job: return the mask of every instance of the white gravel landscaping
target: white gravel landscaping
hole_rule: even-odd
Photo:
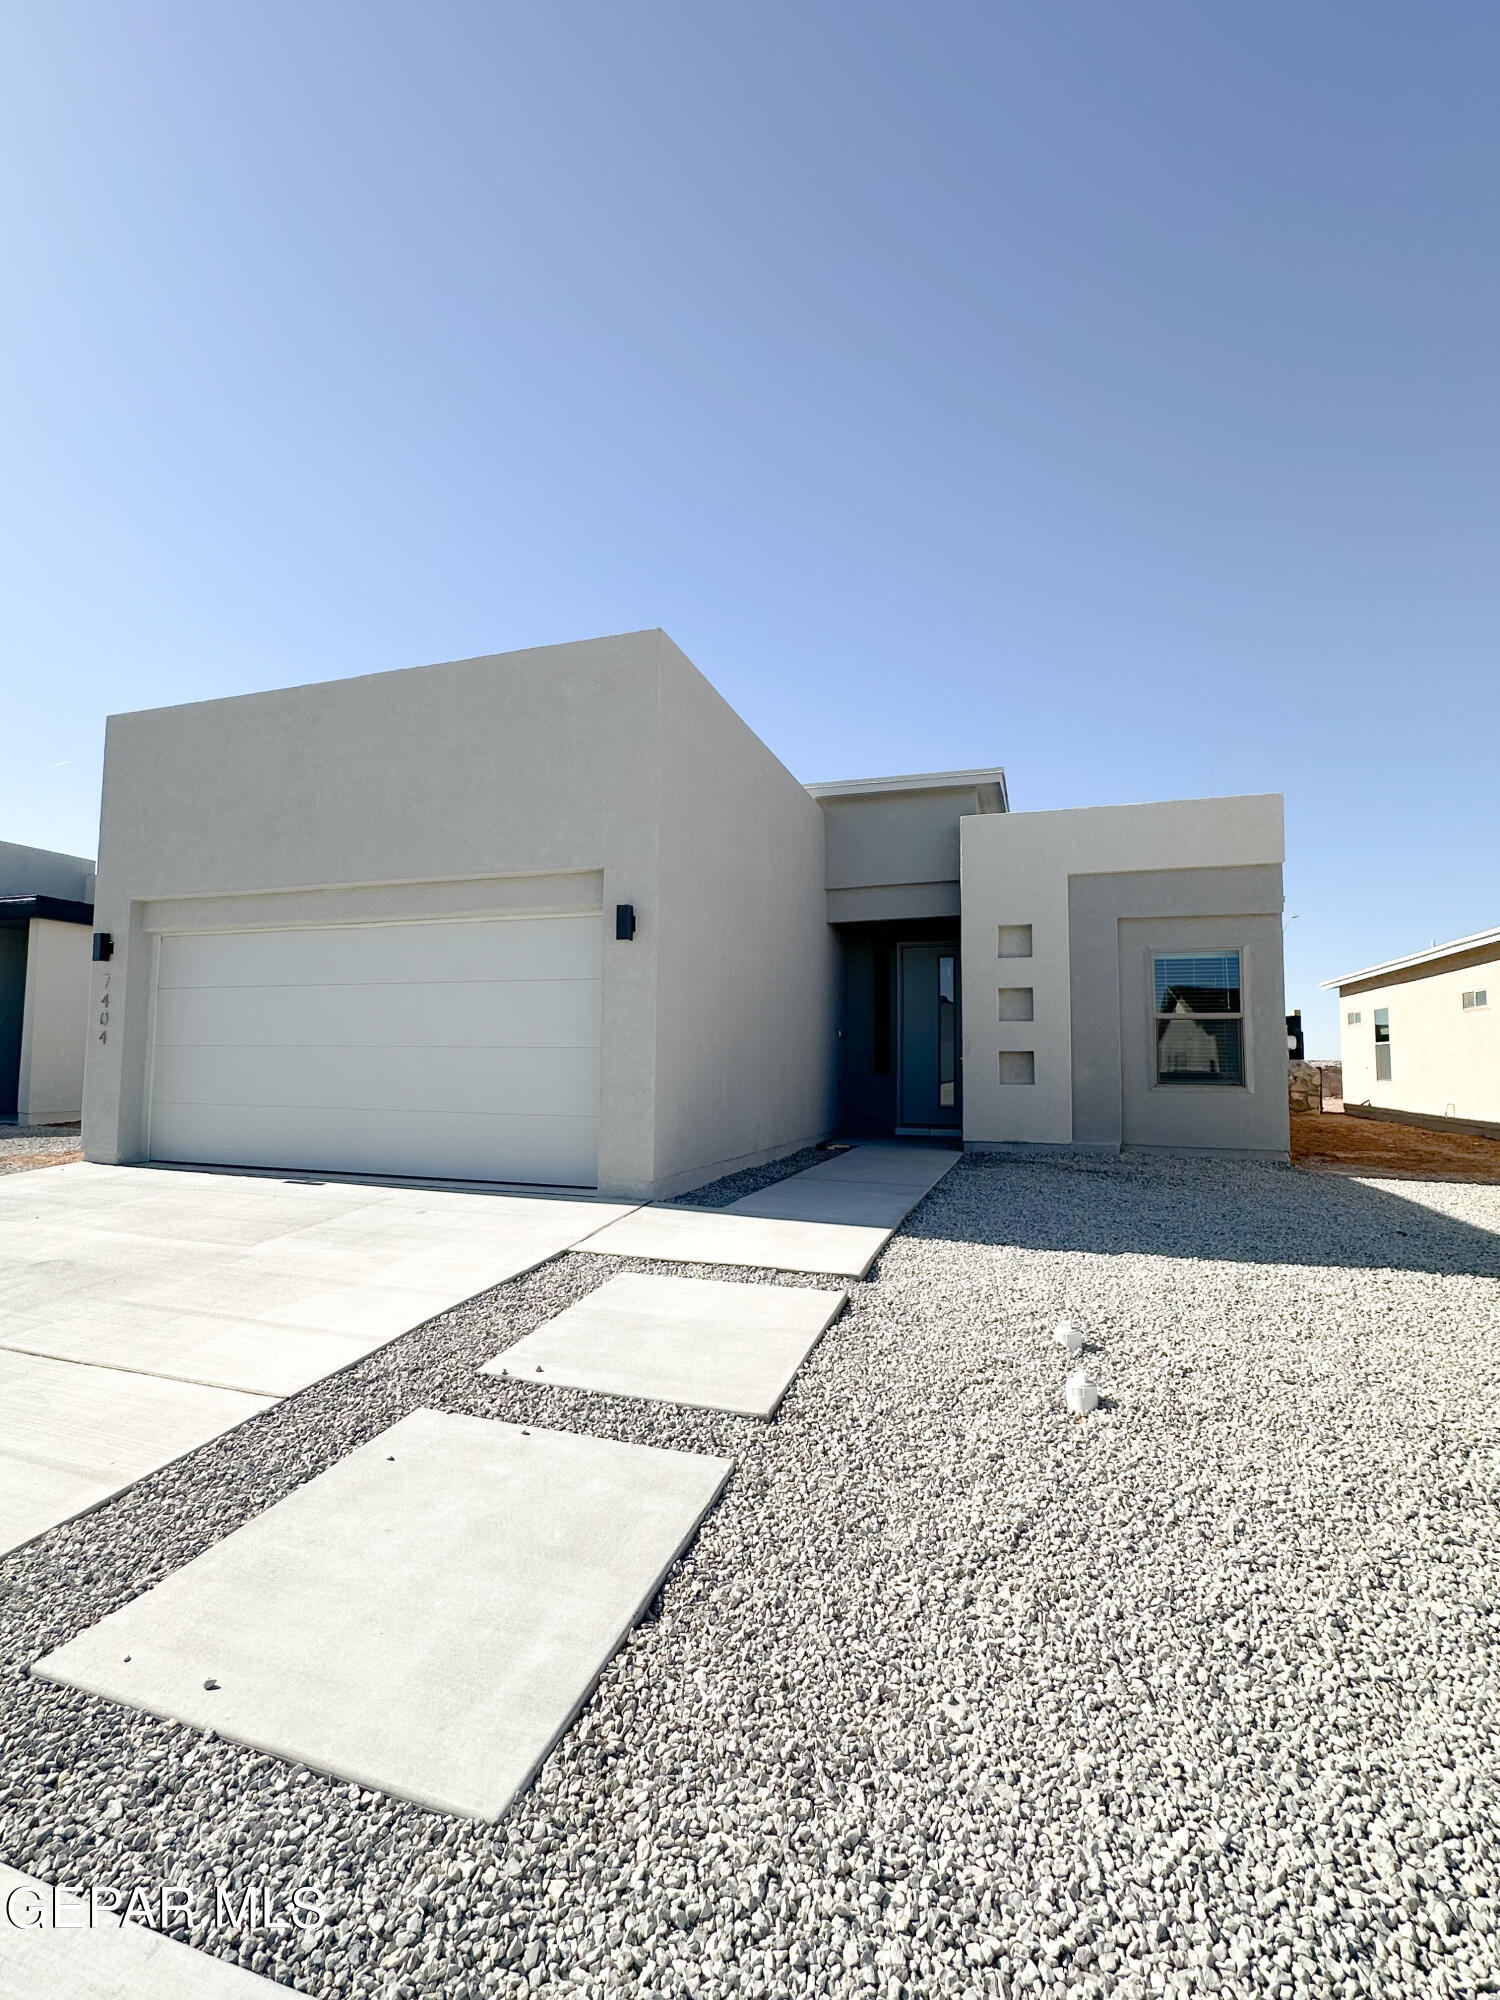
[[[1500,1988],[1500,1394],[1500,1188],[1350,1179],[1207,1161],[1024,1161],[970,1157],[912,1215],[809,1358],[772,1425],[483,1376],[479,1364],[623,1268],[650,1268],[574,1252],[456,1309],[0,1564],[0,1859],[43,1880],[154,1882],[166,1871],[209,1892],[193,1941],[311,1995],[769,1995],[1465,1994]],[[412,1408],[424,1405],[735,1457],[728,1491],[528,1793],[492,1828],[431,1814],[27,1676],[28,1665]],[[298,1884],[318,1884],[333,1918],[322,1930],[242,1933],[212,1920],[213,1888],[255,1879],[284,1901]],[[1084,1420],[1065,1413],[1063,1379],[1079,1364],[1100,1384],[1101,1408]],[[1077,1362],[1052,1337],[1064,1310],[1089,1337]],[[676,1272],[759,1283],[819,1280],[675,1265]]]

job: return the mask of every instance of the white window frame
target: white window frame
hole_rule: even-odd
[[[1375,1078],[1376,1083],[1393,1081],[1393,1059],[1392,1054],[1390,1008],[1374,1009],[1372,1026]],[[1385,1035],[1384,1042],[1379,1038],[1383,1028]],[[1382,1054],[1384,1058],[1384,1072],[1382,1075]]]
[[[1176,950],[1156,945],[1148,946],[1146,969],[1148,1009],[1148,1072],[1153,1090],[1166,1090],[1174,1096],[1202,1092],[1218,1097],[1235,1090],[1248,1091],[1252,1089],[1251,1040],[1249,1029],[1249,1011],[1246,1000],[1250,982],[1251,953],[1241,942],[1218,945],[1193,945]],[[1156,961],[1161,958],[1226,956],[1231,952],[1238,956],[1240,968],[1240,1008],[1237,1014],[1221,1014],[1186,1017],[1218,1021],[1239,1020],[1241,1033],[1241,1078],[1239,1082],[1164,1081],[1160,1073],[1158,1051],[1158,1022],[1171,1018],[1158,1013],[1156,1002]]]

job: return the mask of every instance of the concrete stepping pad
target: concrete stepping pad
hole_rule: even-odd
[[[176,1938],[137,1922],[121,1922],[100,1904],[91,1923],[87,1901],[45,1885],[0,1863],[0,1996],[17,2000],[267,2000],[286,1989],[225,1960],[198,1951]]]
[[[848,1298],[846,1292],[624,1273],[613,1278],[484,1365],[487,1374],[770,1419],[806,1357]]]
[[[698,1209],[686,1206],[664,1205],[642,1208],[573,1245],[575,1249],[592,1253],[673,1261],[740,1266],[862,1278],[893,1232],[889,1227],[855,1226],[735,1213],[732,1209]]]
[[[137,1481],[272,1406],[276,1399],[109,1369],[96,1368],[0,1349],[0,1555],[20,1546],[54,1526],[96,1506]]]
[[[422,1409],[413,1413],[31,1668],[33,1673],[221,1736],[441,1812],[493,1820],[536,1773],[724,1486],[733,1461]]]

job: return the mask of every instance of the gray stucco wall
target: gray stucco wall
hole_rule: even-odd
[[[94,884],[94,863],[90,858],[0,841],[0,895],[44,895],[72,901],[91,901]]]
[[[655,1175],[658,1186],[693,1185],[710,1161],[717,1172],[826,1135],[837,1117],[837,945],[825,917],[823,817],[818,804],[674,647],[664,659],[661,708],[662,770],[657,998]]]
[[[960,817],[985,811],[975,784],[947,788],[830,796],[819,800],[826,824],[827,921],[837,923],[915,920],[959,915]]]
[[[16,1093],[18,1115],[26,1122],[68,1122],[79,1119],[89,1022],[87,1018],[92,936],[88,928],[81,924],[32,917],[26,931],[25,978],[26,999]]]
[[[826,798],[821,806],[827,821],[827,886],[831,889],[959,880],[959,816],[979,810],[973,786],[958,790]]]
[[[744,1089],[722,1099],[714,1156],[794,1145],[818,1119],[797,1093],[833,1063],[816,987],[787,985],[784,961],[739,942],[737,905],[770,904],[777,875],[823,877],[819,811],[662,632],[652,631],[110,718],[107,736],[96,924],[116,937],[113,963],[94,967],[94,1012],[108,980],[111,1022],[107,1044],[91,1041],[85,1094],[84,1149],[94,1160],[138,1160],[144,1153],[153,928],[253,927],[288,920],[317,924],[397,917],[604,909],[600,1186],[626,1194],[660,1192],[659,1158],[688,1183],[713,1121],[694,1092],[743,1058],[743,1020],[763,1006],[792,1044],[778,1085],[755,1107]],[[677,988],[689,977],[713,985],[722,1003],[692,1016],[690,1054],[658,1027],[662,952]],[[693,856],[709,841],[734,848],[732,894],[718,894]],[[623,901],[637,908],[636,940],[615,942],[612,909]],[[676,1035],[689,1033],[677,996],[668,1002]]]
[[[1098,1018],[1076,1021],[1070,884],[1091,877],[1177,877],[1201,871],[1265,870],[1262,909],[1280,911],[1280,872],[1284,854],[1282,802],[1278,794],[967,817],[961,823],[963,920],[964,1127],[966,1145],[1109,1143],[1111,1139],[1080,1140],[1074,1112],[1074,1051],[1089,1048]],[[1112,933],[1107,966],[1096,961],[1083,986],[1083,997],[1118,992],[1118,940]],[[1205,1137],[1201,1144],[1241,1147],[1231,1122],[1224,1136]],[[1008,1007],[1001,994],[1029,993],[1030,1007]],[[1133,913],[1128,901],[1114,907],[1113,923]],[[1119,1042],[1118,1014],[1108,1028],[1111,1048]],[[1196,904],[1202,915],[1219,916],[1216,902]]]
[[[1069,881],[1069,933],[1074,1135],[1078,1144],[1116,1146],[1122,1143],[1181,1148],[1225,1148],[1280,1155],[1289,1147],[1281,934],[1282,870],[1269,865],[1076,875]],[[1149,962],[1153,952],[1241,948],[1246,1022],[1247,1082],[1245,1087],[1156,1084]]]
[[[0,926],[0,1115],[11,1116],[16,1112],[25,1007],[28,934],[26,928]]]

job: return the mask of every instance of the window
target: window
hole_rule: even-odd
[[[1488,1002],[1487,989],[1477,989],[1472,991],[1465,991],[1462,995],[1462,1006],[1464,1010],[1487,1008]]]
[[[1392,1077],[1389,1014],[1388,1009],[1376,1009],[1374,1013],[1375,1071],[1377,1081],[1390,1081]]]
[[[1154,991],[1156,1072],[1158,1084],[1198,1084],[1243,1086],[1245,1080],[1240,951],[1231,951],[1154,957]]]
[[[1360,1024],[1362,1020],[1362,1013],[1359,1011],[1349,1011],[1346,1016],[1346,1024],[1351,1026]]]

